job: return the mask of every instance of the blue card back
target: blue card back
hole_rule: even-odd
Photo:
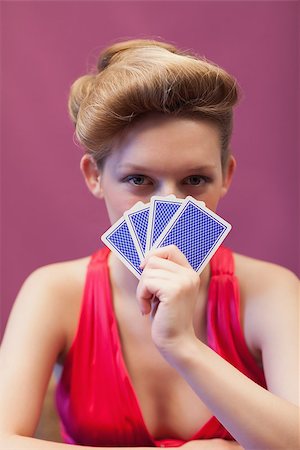
[[[182,200],[172,200],[168,199],[165,200],[153,198],[151,208],[151,213],[149,219],[149,227],[147,233],[148,233],[146,250],[150,250],[158,238],[164,230],[166,226],[182,204]]]
[[[104,243],[115,253],[134,275],[140,278],[142,271],[139,267],[140,263],[140,259],[136,249],[127,224],[124,218],[122,218],[113,225],[107,232],[103,234],[101,238]]]
[[[231,228],[230,224],[225,221],[207,208],[201,206],[190,200],[183,204],[180,211],[174,216],[172,221],[159,238],[154,247],[162,247],[173,244],[177,246],[181,252],[185,255],[192,268],[197,272],[201,271],[223,241],[227,235]]]
[[[133,239],[137,242],[135,242],[138,247],[137,249],[140,253],[140,256],[143,257],[145,256],[146,245],[147,233],[149,214],[149,209],[150,209],[149,205],[146,205],[137,210],[132,212],[128,212],[125,217],[130,222],[131,230],[133,234]]]

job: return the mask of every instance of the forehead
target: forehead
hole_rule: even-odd
[[[121,160],[131,158],[135,158],[141,161],[156,158],[161,158],[164,156],[178,160],[189,159],[193,160],[201,157],[211,159],[220,158],[221,148],[219,133],[217,126],[208,121],[201,120],[183,117],[175,117],[158,114],[153,114],[132,124],[115,142],[112,152],[116,159]]]

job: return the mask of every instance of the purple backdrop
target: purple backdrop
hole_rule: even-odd
[[[235,127],[232,146],[238,162],[238,169],[231,191],[218,211],[233,224],[233,230],[226,242],[236,251],[284,265],[293,270],[298,271],[298,216],[297,212],[298,176],[297,146],[298,102],[298,38],[299,2],[291,1],[218,2],[214,1],[132,1],[91,2],[85,1],[37,1],[15,2],[2,2],[2,194],[2,256],[1,333],[16,294],[24,278],[38,266],[61,260],[76,258],[89,254],[100,245],[99,237],[109,224],[104,207],[88,193],[79,171],[80,150],[73,144],[73,130],[67,116],[66,105],[70,83],[95,62],[99,49],[120,38],[157,37],[170,41],[185,49],[192,49],[223,66],[238,78],[244,97],[236,111]]]

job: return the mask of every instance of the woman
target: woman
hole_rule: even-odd
[[[51,265],[35,271],[24,283],[12,312],[1,350],[1,449],[46,449],[75,448],[77,444],[91,448],[112,447],[185,446],[202,449],[244,448],[249,449],[298,449],[297,299],[298,279],[286,269],[239,255],[221,246],[199,278],[177,247],[170,246],[152,251],[142,263],[143,273],[139,282],[106,247],[88,258]],[[228,191],[235,167],[229,144],[232,126],[232,110],[238,98],[236,82],[228,73],[213,64],[182,52],[168,44],[152,41],[136,40],[113,45],[100,56],[98,73],[84,76],[75,82],[71,90],[69,107],[78,140],[86,151],[81,161],[81,169],[89,189],[96,198],[104,200],[112,223],[138,201],[148,202],[151,196],[173,194],[183,199],[189,194],[215,211],[219,201]],[[47,442],[32,438],[38,419],[49,377],[56,361],[64,367],[56,397],[64,438],[69,445]]]

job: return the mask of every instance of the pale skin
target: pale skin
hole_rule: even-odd
[[[152,251],[143,263],[144,270],[140,283],[112,253],[109,260],[114,307],[119,326],[124,358],[149,432],[157,439],[167,436],[188,439],[213,415],[219,419],[239,443],[217,439],[187,442],[184,446],[193,449],[299,449],[299,371],[298,342],[299,284],[296,276],[282,267],[234,254],[235,264],[241,292],[241,321],[248,348],[264,369],[269,391],[258,386],[221,358],[206,345],[205,307],[210,273],[208,265],[199,277],[191,268],[182,253],[174,246]],[[25,282],[15,303],[2,344],[0,356],[0,450],[30,449],[49,450],[79,448],[76,446],[39,440],[32,437],[36,428],[49,378],[55,362],[62,364],[74,338],[78,322],[84,282],[89,258],[49,265],[36,271]],[[101,171],[90,157],[84,156],[81,162],[81,168],[88,187],[95,197],[105,201],[110,219],[113,223],[128,209],[140,200],[147,202],[152,195],[167,195],[172,193],[181,198],[190,195],[205,202],[210,209],[216,210],[219,201],[228,191],[235,167],[235,161],[231,156],[225,168],[221,167],[219,134],[215,126],[206,122],[180,118],[164,119],[159,116],[151,116],[135,126],[115,144]],[[160,299],[155,314],[150,313],[153,297]]]

